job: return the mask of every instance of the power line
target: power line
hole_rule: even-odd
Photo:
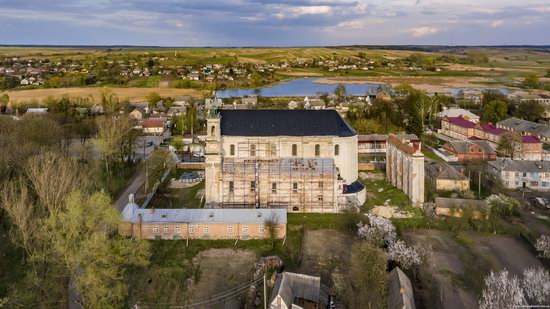
[[[235,297],[241,294],[247,290],[252,284],[257,285],[264,278],[259,278],[241,285],[220,293],[213,295],[213,296],[201,299],[192,304],[180,305],[174,302],[170,303],[154,303],[156,304],[145,302],[147,303],[138,303],[139,308],[166,308],[166,304],[170,308],[176,309],[183,308],[188,308],[197,306],[202,305],[211,304],[215,304]]]

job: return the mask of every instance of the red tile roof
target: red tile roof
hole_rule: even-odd
[[[465,128],[473,128],[475,127],[475,123],[465,119],[461,116],[457,117],[447,117],[448,122],[454,125],[456,125]]]
[[[154,119],[145,119],[143,122],[142,127],[145,128],[153,128],[164,127],[164,120],[162,119],[156,118]]]
[[[530,136],[522,136],[522,142],[525,143],[541,143],[541,141],[538,137],[533,135],[528,135]]]
[[[507,130],[502,128],[498,128],[492,124],[487,124],[483,125],[484,124],[480,125],[481,129],[486,132],[495,135],[500,135],[507,132]]]

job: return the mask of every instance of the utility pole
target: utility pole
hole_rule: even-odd
[[[145,164],[145,184],[144,182],[145,188],[145,194],[147,194],[148,186],[148,175],[147,162],[145,154],[146,144],[146,139],[144,139],[143,155],[143,159]]]
[[[480,199],[481,197],[481,171],[479,171],[478,174],[479,175],[478,180],[478,195]]]

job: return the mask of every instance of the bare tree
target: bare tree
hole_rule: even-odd
[[[34,243],[37,229],[35,222],[35,216],[36,218],[34,203],[31,198],[27,187],[22,178],[17,181],[8,183],[1,188],[0,204],[0,208],[4,209],[11,221],[13,226],[10,232],[11,239],[16,245],[24,249],[30,257],[33,253]]]
[[[69,192],[77,190],[86,190],[89,183],[88,178],[76,161],[53,152],[48,152],[30,158],[24,168],[25,173],[29,179],[33,188],[37,195],[40,205],[44,207],[46,211],[51,212],[55,211],[61,206]]]
[[[264,223],[267,233],[268,236],[271,241],[272,247],[273,249],[275,242],[275,240],[278,236],[278,230],[279,218],[276,213],[272,213],[264,222]]]
[[[522,145],[522,139],[520,135],[516,132],[508,132],[503,134],[497,148],[499,151],[508,156],[513,160],[521,151]]]
[[[133,128],[133,121],[130,117],[124,116],[116,118],[109,116],[98,117],[97,122],[98,137],[104,161],[107,174],[111,175],[113,170],[113,165],[119,161],[124,161],[125,157],[131,153],[132,147],[136,136],[132,134]]]

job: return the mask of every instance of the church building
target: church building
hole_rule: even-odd
[[[360,206],[364,203],[366,195],[365,187],[358,178],[357,134],[335,110],[212,110],[207,121],[206,164],[206,207],[215,208],[284,208],[291,212],[303,212],[336,213],[353,206]]]

